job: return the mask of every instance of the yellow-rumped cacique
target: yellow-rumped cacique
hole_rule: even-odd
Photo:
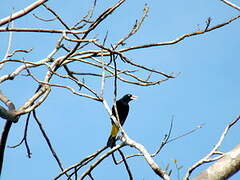
[[[128,115],[129,109],[129,102],[132,100],[136,99],[138,97],[131,95],[133,94],[126,94],[120,99],[116,101],[116,108],[118,113],[118,117],[121,125],[122,127]],[[112,126],[111,133],[109,137],[107,142],[107,146],[113,148],[116,144],[116,137],[118,133],[119,129],[117,125],[112,121]],[[112,108],[112,112],[113,114],[116,118],[117,120],[116,112],[114,106]]]

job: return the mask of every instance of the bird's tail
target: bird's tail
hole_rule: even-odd
[[[116,144],[116,137],[119,130],[119,129],[113,122],[112,127],[111,134],[110,135],[107,142],[107,146],[113,148]]]
[[[110,135],[107,142],[107,146],[113,148],[116,144],[116,137],[114,137]]]

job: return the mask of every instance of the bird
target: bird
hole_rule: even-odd
[[[128,103],[132,100],[134,100],[138,97],[131,94],[126,94],[120,99],[116,101],[116,108],[118,113],[118,117],[121,125],[122,127],[128,115],[129,111],[129,105]],[[113,148],[116,144],[116,137],[118,133],[119,129],[117,125],[115,124],[113,120],[111,120],[112,126],[111,132],[107,142],[107,147],[109,147]],[[112,109],[112,113],[115,117],[117,119],[115,108],[113,105]]]

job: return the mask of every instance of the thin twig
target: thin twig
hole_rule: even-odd
[[[32,154],[30,148],[28,144],[27,138],[28,126],[31,113],[30,111],[27,116],[26,122],[25,126],[24,133],[22,140],[17,144],[13,146],[7,146],[10,148],[15,148],[19,146],[24,142],[27,152],[28,159],[29,157],[30,159]]]
[[[17,53],[17,52],[30,53],[33,49],[32,48],[28,50],[24,49],[15,49],[12,53],[8,53],[7,58],[11,57]]]
[[[125,48],[118,50],[118,52],[124,52],[134,50],[146,48],[159,46],[163,46],[172,45],[177,43],[187,38],[194,36],[200,35],[205,33],[210,32],[214,30],[222,27],[240,18],[240,15],[237,16],[228,20],[223,23],[216,25],[210,28],[208,28],[205,32],[205,29],[203,30],[190,33],[183,34],[183,35],[178,37],[174,40],[165,42],[153,43],[141,45],[134,46]]]
[[[74,169],[74,172],[72,174],[71,173],[69,177],[75,174],[76,174],[77,171],[82,167],[86,165],[94,159],[101,153],[108,148],[106,146],[98,150],[94,153],[88,156],[79,162],[67,168],[56,176],[54,179],[55,180],[59,179],[63,174],[64,176],[64,173],[68,172],[73,169]]]
[[[70,77],[66,77],[61,75],[54,72],[53,73],[58,75],[59,76],[63,78],[69,78],[76,82],[87,89],[88,90],[96,96],[97,97],[93,97],[93,96],[81,93],[80,93],[71,87],[66,85],[59,84],[55,84],[49,83],[42,81],[38,80],[30,71],[29,69],[26,69],[28,73],[29,77],[30,76],[37,82],[41,85],[46,85],[48,86],[64,88],[70,91],[74,94],[80,96],[88,98],[99,101],[102,101],[102,98],[92,89],[85,85],[85,84]]]
[[[208,17],[207,21],[206,19],[206,24],[205,31],[207,31],[208,27],[209,27],[212,20],[211,17]]]
[[[54,21],[58,18],[56,18],[47,19],[37,16],[39,15],[33,14],[32,15],[37,19],[45,22]]]
[[[70,30],[70,29],[67,25],[57,13],[45,4],[43,4],[44,7],[55,16],[56,19],[60,21],[59,22],[67,29]]]
[[[85,172],[81,175],[80,180],[83,180],[88,174],[92,172],[93,169],[97,167],[98,163],[99,164],[107,157],[120,148],[124,146],[124,144],[119,144],[121,145],[117,145],[115,146],[110,150],[106,153],[102,155],[102,156],[98,158],[99,159],[95,161]]]
[[[0,78],[0,83],[4,82],[5,81],[10,79],[11,80],[12,80],[24,70],[28,68],[34,67],[42,65],[47,65],[45,64],[51,61],[52,61],[53,56],[60,50],[62,41],[63,41],[63,40],[62,36],[56,43],[56,46],[55,47],[49,55],[45,58],[44,59],[39,61],[35,63],[25,62],[23,62],[24,64],[17,68],[16,69],[16,70],[9,74],[5,75],[1,77]],[[21,62],[20,60],[19,62]]]
[[[171,122],[170,128],[168,133],[166,134],[159,147],[155,152],[151,154],[151,157],[154,157],[159,154],[159,153],[165,145],[169,143],[179,139],[190,134],[194,132],[200,128],[202,128],[202,126],[201,125],[196,127],[196,128],[193,129],[184,133],[170,139],[170,136],[172,131],[173,123]],[[143,156],[143,154],[139,153],[138,154],[134,154],[130,155],[127,156],[126,159],[134,157]],[[119,164],[123,162],[124,161],[118,161],[117,164]]]
[[[2,61],[6,59],[7,58],[8,58],[10,50],[11,50],[12,42],[13,32],[10,32],[9,35],[8,44],[6,52],[4,57]],[[14,22],[11,22],[13,23],[9,23],[11,24],[11,29],[14,25]],[[4,64],[1,64],[0,66],[0,70],[2,68]]]
[[[96,7],[97,1],[98,0],[94,0],[92,7],[90,9],[84,17],[73,26],[72,25],[71,29],[80,29],[84,27],[89,23],[93,23],[93,21],[91,21],[91,19],[93,16],[94,11]],[[82,23],[84,23],[83,25],[79,25]]]
[[[147,16],[149,9],[149,7],[147,5],[146,3],[145,6],[143,10],[143,14],[144,13],[142,17],[138,20],[137,19],[133,27],[129,33],[127,35],[117,42],[113,49],[117,49],[119,45],[124,45],[126,40],[128,39],[137,32],[140,28],[143,22]]]
[[[38,125],[41,132],[44,138],[45,139],[48,146],[51,152],[59,167],[63,172],[64,170],[64,168],[61,162],[54,149],[51,143],[49,138],[44,129],[42,124],[36,114],[36,110],[31,111],[33,112],[33,116],[37,124]],[[68,177],[69,175],[67,173],[63,173]]]
[[[119,152],[121,156],[125,166],[128,173],[129,177],[130,180],[133,180],[133,178],[129,165],[128,165],[125,157],[123,153],[119,148],[118,151]]]

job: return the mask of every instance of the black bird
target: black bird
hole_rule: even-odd
[[[128,103],[132,100],[136,99],[138,97],[131,95],[133,94],[127,94],[122,97],[122,98],[117,101],[116,102],[116,106],[118,114],[118,117],[121,125],[123,125],[127,117],[129,110],[129,105]],[[107,142],[107,146],[112,148],[116,145],[115,143],[117,134],[119,130],[118,126],[112,121],[111,120],[112,124],[112,128],[111,133],[109,137]],[[116,117],[117,120],[115,109],[113,105],[112,110],[113,115]]]

